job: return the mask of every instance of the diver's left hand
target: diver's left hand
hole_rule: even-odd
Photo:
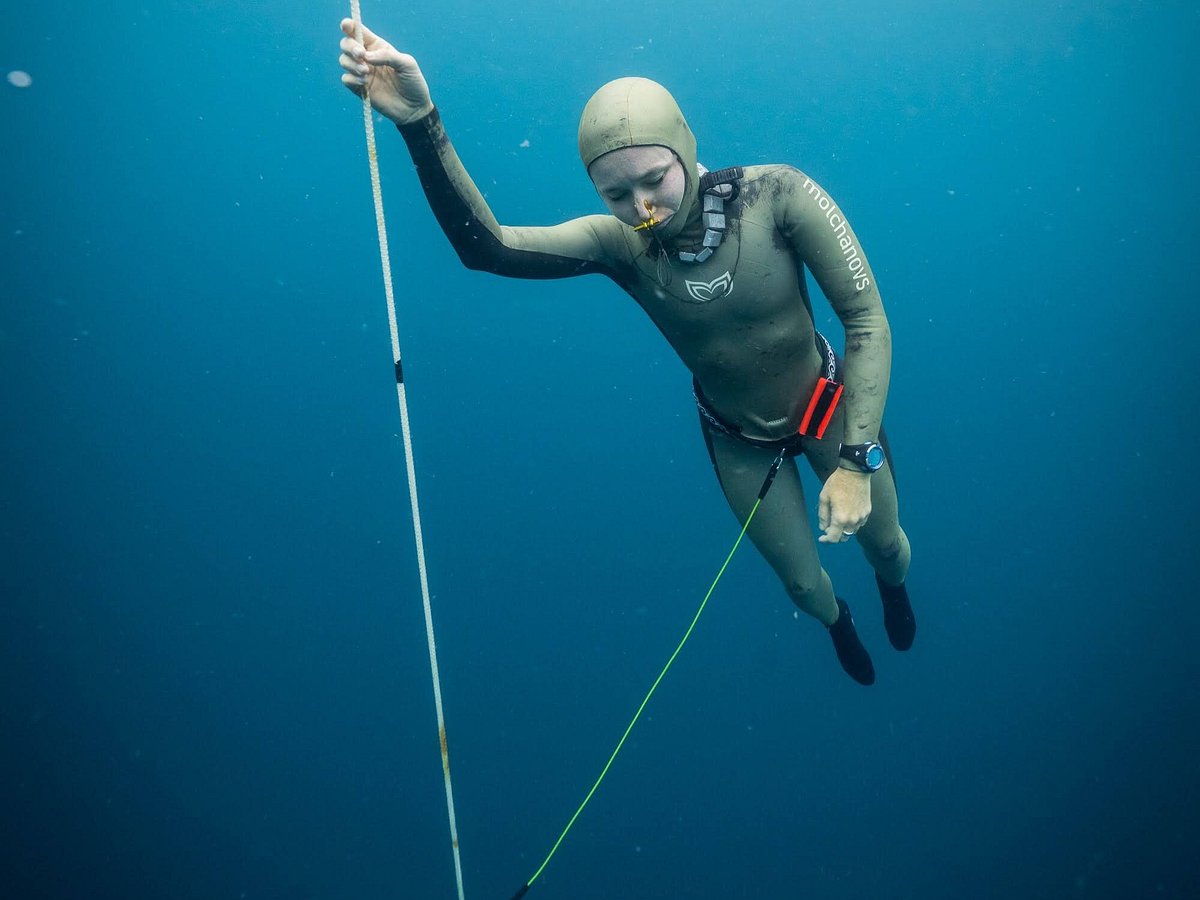
[[[819,526],[824,533],[817,540],[826,543],[840,543],[846,541],[865,524],[871,512],[871,476],[837,467],[825,482],[819,498]]]

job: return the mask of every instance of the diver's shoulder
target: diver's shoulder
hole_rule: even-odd
[[[581,227],[589,230],[597,244],[604,252],[605,257],[611,262],[629,262],[638,252],[632,239],[634,231],[611,214],[590,214],[575,220]]]
[[[790,208],[805,191],[809,180],[805,174],[791,165],[783,164],[763,164],[743,168],[743,175],[740,181],[742,202],[745,209],[766,204],[778,216],[782,208]]]
[[[803,171],[789,164],[761,164],[752,166],[743,167],[743,182],[747,184],[758,182],[773,182],[783,185],[801,185],[812,180]]]
[[[627,238],[633,233],[631,228],[611,214],[594,214],[583,217],[580,221],[585,223],[600,240],[608,246],[625,246]]]
[[[615,216],[605,213],[594,213],[582,216],[574,220],[582,227],[590,228],[598,234],[618,234],[624,226]]]
[[[785,164],[757,164],[759,165],[743,166],[743,180],[758,180],[764,178],[778,177],[791,167]]]

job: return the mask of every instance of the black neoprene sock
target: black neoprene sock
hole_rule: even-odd
[[[875,672],[869,655],[857,634],[849,607],[843,599],[836,598],[840,617],[828,628],[839,660],[844,670],[855,680],[861,684],[870,686],[875,680]]]
[[[913,644],[916,628],[915,618],[905,585],[891,586],[884,583],[876,573],[875,578],[883,605],[884,623],[890,642],[895,649],[903,651],[909,649]]]

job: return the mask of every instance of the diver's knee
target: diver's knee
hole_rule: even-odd
[[[833,594],[832,583],[822,569],[815,580],[801,579],[789,579],[785,583],[789,596],[798,609],[827,626],[831,625],[838,618],[838,608]]]
[[[785,585],[789,596],[795,605],[806,611],[811,611],[819,607],[824,593],[824,580],[819,576],[813,579],[788,579]]]
[[[893,562],[899,559],[905,551],[907,542],[903,539],[902,535],[897,535],[891,540],[881,545],[877,545],[874,550],[875,557],[884,562]]]
[[[862,549],[867,560],[875,570],[877,575],[890,585],[903,583],[911,563],[911,549],[907,538],[902,530],[898,529],[878,544],[862,541]]]
[[[876,559],[887,562],[892,562],[900,559],[910,551],[907,536],[897,523],[889,523],[881,527],[873,528],[872,523],[869,519],[867,524],[859,533],[860,544]]]

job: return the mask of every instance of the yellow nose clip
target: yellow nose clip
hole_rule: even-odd
[[[647,212],[651,214],[651,218],[633,228],[634,231],[640,231],[650,229],[661,223],[662,220],[655,218],[653,214],[654,208],[650,200],[646,200],[642,202]]]

